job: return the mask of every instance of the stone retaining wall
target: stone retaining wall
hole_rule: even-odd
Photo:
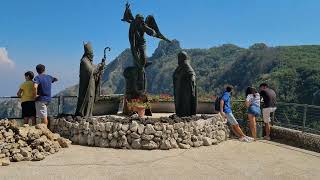
[[[186,149],[191,147],[208,146],[213,145],[226,140],[229,135],[229,129],[223,121],[220,115],[214,115],[210,117],[197,117],[182,119],[177,117],[153,119],[132,119],[128,118],[122,119],[109,116],[99,118],[95,117],[86,119],[78,117],[64,117],[51,120],[50,129],[54,132],[59,133],[60,135],[69,139],[75,144],[91,146],[130,149],[147,149],[145,150],[159,149],[166,150],[174,148],[181,148]]]
[[[46,157],[59,151],[60,148],[64,148],[68,147],[71,142],[70,140],[63,138],[58,134],[55,134],[50,131],[45,124],[38,124],[35,126],[30,127],[27,125],[22,126],[24,127],[19,127],[15,120],[9,120],[5,119],[0,121],[0,166],[6,166],[10,164],[10,162],[29,161],[38,161],[42,160]]]
[[[316,152],[320,152],[320,135],[319,135],[308,133],[303,132],[296,130],[286,128],[277,126],[272,126],[271,131],[271,136],[273,140],[282,143],[301,148],[314,151]]]

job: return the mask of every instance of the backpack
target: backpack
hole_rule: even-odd
[[[215,111],[218,111],[219,113],[220,109],[220,104],[221,96],[219,97],[217,97],[215,101],[215,106],[214,107]]]

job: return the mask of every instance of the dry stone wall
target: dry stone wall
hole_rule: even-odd
[[[58,152],[61,147],[64,148],[68,147],[71,143],[71,141],[62,137],[58,134],[53,133],[43,124],[39,124],[35,126],[30,127],[27,125],[22,126],[24,127],[19,127],[14,120],[0,120],[0,165],[5,166],[10,164],[10,162],[29,161],[38,161],[42,160],[47,156],[54,153]]]
[[[187,149],[191,147],[207,146],[214,145],[226,140],[229,135],[229,129],[223,121],[220,115],[214,115],[210,117],[203,116],[199,117],[180,118],[173,116],[169,118],[149,119],[121,118],[117,118],[109,116],[105,117],[79,118],[81,117],[64,117],[51,120],[51,124],[50,129],[64,137],[70,139],[73,143],[82,145],[113,148],[136,149],[144,149],[148,150],[159,149],[165,150],[177,148]]]

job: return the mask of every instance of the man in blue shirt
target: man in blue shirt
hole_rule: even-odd
[[[225,119],[227,119],[227,121],[230,125],[231,128],[234,133],[234,134],[238,136],[240,141],[247,142],[252,142],[253,140],[253,138],[249,137],[244,134],[239,126],[239,125],[232,112],[231,105],[231,93],[233,88],[231,86],[227,86],[225,91],[220,100],[220,112],[221,116]]]
[[[48,105],[51,101],[51,84],[57,81],[58,81],[58,79],[51,76],[45,74],[45,66],[41,64],[40,64],[36,66],[36,69],[38,74],[39,75],[34,78],[34,86],[36,90],[36,107],[37,117],[41,118],[42,122],[43,123],[47,125],[48,125],[47,112],[47,107]]]

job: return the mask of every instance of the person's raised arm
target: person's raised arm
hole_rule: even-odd
[[[52,77],[52,83],[57,82],[59,80],[55,77]]]
[[[131,11],[130,6],[130,5],[127,1],[125,11],[122,19],[120,20],[123,21],[130,23],[134,20],[134,18]]]

